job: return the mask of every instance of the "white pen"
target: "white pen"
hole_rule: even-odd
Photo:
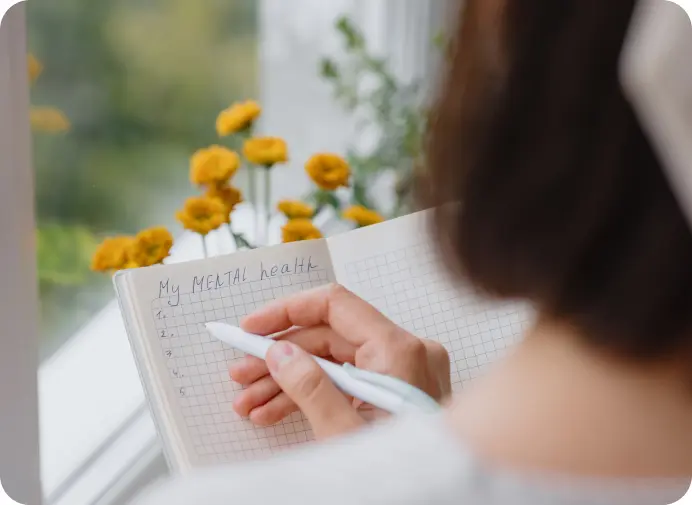
[[[438,404],[426,394],[414,387],[402,381],[383,375],[359,369],[350,365],[339,366],[320,357],[312,356],[339,389],[346,394],[376,407],[394,414],[416,411],[434,412],[440,409]],[[248,333],[237,327],[219,322],[210,322],[205,325],[210,334],[219,340],[245,353],[264,360],[268,350],[276,341],[272,339]]]

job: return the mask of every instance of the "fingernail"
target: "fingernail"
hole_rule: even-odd
[[[238,370],[243,366],[242,362],[236,362],[228,366],[228,368],[229,372],[231,373]]]
[[[234,376],[244,368],[244,363],[242,360],[241,362],[237,362],[229,366],[228,371],[230,379],[235,381]]]
[[[270,348],[272,359],[267,362],[272,372],[278,372],[286,363],[292,359],[295,353],[292,345],[287,342],[279,341]]]

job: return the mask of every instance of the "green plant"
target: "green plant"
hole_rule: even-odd
[[[50,223],[39,226],[37,233],[37,260],[39,281],[43,285],[68,286],[80,286],[86,281],[89,274],[89,264],[91,260],[91,256],[96,246],[96,239],[92,233],[84,227]]]
[[[347,57],[338,62],[328,57],[323,58],[320,64],[320,75],[332,85],[335,97],[348,111],[358,118],[359,125],[370,130],[378,139],[374,148],[366,151],[353,147],[348,149],[346,157],[353,171],[352,189],[348,198],[350,204],[362,205],[393,218],[411,211],[411,197],[414,173],[422,167],[422,147],[426,124],[426,113],[419,82],[406,83],[397,78],[392,72],[386,59],[375,56],[368,47],[363,34],[346,15],[337,20],[335,27],[343,42]],[[394,175],[394,206],[390,209],[382,209],[379,203],[374,201],[369,191],[381,176],[388,172]],[[319,206],[330,205],[340,212],[342,203],[333,195],[317,190],[308,197]]]

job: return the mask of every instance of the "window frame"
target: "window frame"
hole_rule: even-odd
[[[0,94],[0,162],[0,232],[3,238],[0,242],[0,263],[2,270],[2,281],[0,285],[0,319],[2,326],[0,332],[0,404],[2,408],[0,419],[0,475],[5,492],[22,503],[41,503],[41,489],[39,475],[38,410],[36,373],[38,358],[38,296],[35,267],[33,173],[31,169],[31,144],[29,130],[29,89],[26,65],[25,3],[19,3],[9,8],[0,23],[0,89],[5,91]]]

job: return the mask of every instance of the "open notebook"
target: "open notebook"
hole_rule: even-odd
[[[497,359],[519,336],[530,321],[531,313],[525,306],[486,303],[469,290],[452,285],[436,257],[427,234],[427,213],[423,212],[322,240],[299,242],[191,262],[119,272],[114,282],[135,358],[169,463],[174,471],[183,471],[196,466],[256,458],[312,439],[310,427],[299,413],[270,428],[259,428],[235,414],[230,404],[240,387],[229,380],[228,365],[243,355],[210,337],[202,324],[220,320],[236,325],[242,317],[271,300],[336,281],[364,298],[395,322],[419,336],[438,340],[450,351],[452,382],[456,390],[481,373],[487,364]]]

